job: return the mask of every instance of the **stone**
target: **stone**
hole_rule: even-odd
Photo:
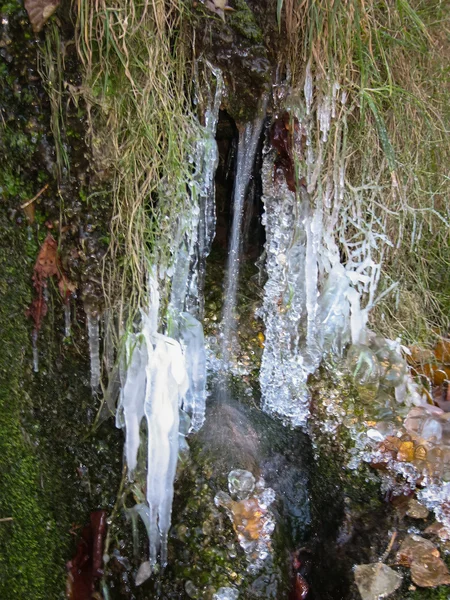
[[[237,600],[239,596],[239,593],[237,589],[229,587],[222,587],[217,590],[217,591],[213,596],[213,600]]]
[[[383,563],[374,563],[370,564],[357,565],[354,569],[355,582],[361,595],[362,600],[378,600],[387,597],[400,587],[403,579],[398,573]]]
[[[406,510],[406,515],[412,518],[419,519],[425,519],[428,517],[429,513],[428,509],[417,501],[417,500],[413,498],[409,500],[407,511]]]

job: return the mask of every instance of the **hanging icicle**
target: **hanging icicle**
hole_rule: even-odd
[[[101,370],[100,363],[100,344],[99,321],[98,313],[90,312],[88,311],[86,315],[88,335],[90,359],[91,375],[90,381],[92,392],[96,394],[100,384],[100,374]]]

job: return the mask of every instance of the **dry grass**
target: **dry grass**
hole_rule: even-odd
[[[426,340],[438,328],[444,330],[449,327],[450,299],[450,277],[447,273],[450,256],[448,241],[450,217],[450,180],[448,174],[450,147],[448,133],[450,126],[450,75],[447,67],[450,56],[450,26],[448,6],[438,1],[430,3],[380,0],[284,0],[283,15],[289,40],[287,61],[294,89],[302,90],[305,80],[305,65],[309,63],[315,81],[313,115],[317,126],[313,146],[322,164],[313,193],[316,201],[322,200],[327,186],[333,187],[334,201],[325,218],[345,252],[346,241],[367,241],[369,229],[377,235],[376,248],[372,247],[372,259],[383,263],[379,285],[380,293],[396,282],[398,288],[378,303],[373,313],[373,325],[387,336]],[[321,138],[319,128],[319,107],[324,98],[331,95],[334,81],[347,96],[345,106],[337,102],[337,112],[326,143]],[[345,173],[345,198],[339,199],[337,173],[342,166]]]
[[[173,0],[169,3],[158,0],[116,0],[78,0],[78,50],[83,62],[85,75],[83,88],[89,111],[90,140],[97,172],[103,172],[110,183],[110,193],[113,209],[110,246],[104,267],[105,294],[115,311],[126,308],[131,320],[137,308],[144,303],[149,263],[167,264],[170,260],[171,245],[175,236],[179,218],[189,200],[186,187],[191,171],[189,155],[196,124],[187,95],[191,84],[189,37],[184,26],[183,1]]]

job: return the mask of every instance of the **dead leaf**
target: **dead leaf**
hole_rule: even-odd
[[[47,21],[59,6],[60,0],[25,0],[24,5],[27,12],[34,32],[39,33]]]
[[[34,329],[37,333],[41,327],[42,321],[46,314],[48,309],[44,294],[44,291],[47,287],[47,281],[49,277],[57,276],[59,290],[64,302],[67,303],[71,295],[76,290],[76,285],[67,278],[62,269],[57,242],[49,232],[39,251],[35,265],[32,279],[34,287],[37,293],[37,298],[34,299],[28,311],[28,316],[34,319],[35,327]]]

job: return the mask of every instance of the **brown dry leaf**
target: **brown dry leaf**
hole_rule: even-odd
[[[76,284],[71,281],[66,277],[64,273],[60,272],[61,277],[58,283],[58,287],[61,295],[64,301],[68,301],[71,295],[75,292],[76,288]]]
[[[233,511],[234,525],[236,532],[244,535],[248,539],[257,540],[261,535],[264,522],[261,518],[266,511],[262,510],[257,499],[255,498],[251,498],[238,502],[233,502]]]
[[[361,596],[362,600],[377,600],[380,598],[384,598],[390,595],[399,588],[402,582],[402,576],[386,565],[382,563],[374,563],[355,566],[354,571],[355,581]]]
[[[436,345],[434,352],[436,359],[439,363],[450,365],[450,339],[441,338]]]
[[[25,0],[24,5],[27,12],[34,32],[39,33],[47,21],[59,6],[60,0]]]
[[[51,234],[48,234],[40,249],[34,269],[34,275],[35,281],[40,278],[41,280],[58,274],[58,266],[57,243]]]

